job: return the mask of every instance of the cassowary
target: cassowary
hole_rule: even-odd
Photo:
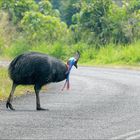
[[[41,109],[40,102],[39,93],[41,89],[42,86],[52,82],[58,82],[62,81],[66,79],[66,82],[64,86],[64,88],[67,83],[67,88],[69,88],[69,77],[70,71],[73,65],[77,68],[77,63],[79,59],[80,55],[80,52],[79,54],[78,50],[74,57],[70,58],[67,63],[68,64],[65,64],[60,60],[46,54],[35,52],[24,53],[18,56],[10,63],[9,68],[9,75],[11,79],[13,82],[12,88],[6,104],[6,107],[12,109],[10,110],[14,110],[14,109],[11,102],[12,102],[13,96],[15,90],[18,85],[34,85],[34,88],[36,96],[36,109],[39,110],[46,110],[42,108]]]

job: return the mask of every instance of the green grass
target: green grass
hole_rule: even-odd
[[[24,40],[17,40],[15,43],[14,41],[10,47],[3,48],[3,54],[6,58],[6,56],[13,57],[14,57],[20,54],[29,50],[30,49],[30,45]]]
[[[81,57],[79,61],[79,65],[94,66],[104,67],[123,68],[136,69],[140,70],[140,40],[135,43],[125,46],[118,45],[116,46],[112,44],[103,47],[99,49],[95,49],[95,47],[93,47],[81,42],[73,45],[64,44],[59,42],[57,42],[52,45],[44,43],[38,44],[34,46],[28,46],[26,49],[26,42],[22,41],[23,42],[18,41],[20,42],[15,43],[10,47],[3,50],[4,54],[0,56],[0,59],[4,61],[3,56],[8,60],[25,51],[34,51],[46,53],[52,55],[65,61],[70,57],[78,50],[81,52]],[[12,81],[9,79],[7,69],[2,67],[0,67],[0,100],[5,100],[9,95],[11,89]],[[32,92],[33,92],[33,88],[29,86],[28,88],[24,86],[18,86],[15,93],[15,96],[19,96],[25,94],[28,90]]]
[[[0,100],[4,100],[7,99],[7,98],[9,95],[11,89],[12,83],[13,82],[9,79],[7,69],[2,67],[0,67]],[[28,92],[29,93],[31,93],[33,91],[31,87],[29,85],[28,88],[24,86],[18,86],[15,92],[14,96],[20,96]]]
[[[133,66],[131,65],[139,66],[140,62],[140,42],[137,42],[127,46],[116,46],[111,44],[107,46],[103,47],[98,50],[93,48],[92,49],[88,49],[82,53],[82,56],[80,61],[82,63],[80,64],[95,65],[126,65],[124,66],[128,65]]]
[[[12,58],[23,52],[28,51],[34,51],[41,52],[52,55],[56,57],[65,61],[70,57],[74,55],[74,54],[78,49],[81,53],[81,57],[79,62],[82,64],[93,65],[106,65],[110,64],[117,65],[139,65],[140,61],[140,41],[138,41],[135,43],[125,46],[110,44],[106,46],[99,48],[101,49],[96,49],[96,48],[87,44],[81,42],[76,44],[70,45],[59,42],[52,44],[45,43],[45,42],[37,44],[33,46],[31,46],[27,45],[27,43],[23,41],[17,41],[19,42],[15,42],[12,46],[7,48],[4,50],[2,51],[4,52],[3,56]]]

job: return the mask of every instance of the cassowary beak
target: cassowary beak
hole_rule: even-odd
[[[74,65],[77,69],[78,68],[77,63],[77,62],[76,60]]]

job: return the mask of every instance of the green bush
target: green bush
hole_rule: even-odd
[[[65,59],[66,57],[67,48],[64,44],[59,42],[55,42],[52,46],[52,44],[49,44],[45,42],[42,43],[37,45],[30,49],[32,50],[29,51],[35,51],[48,54],[61,59]]]
[[[43,43],[37,46],[32,47],[30,51],[40,52],[43,53],[47,53],[48,55],[49,51],[48,45],[49,44]]]
[[[132,64],[135,63],[139,63],[140,61],[140,46],[138,41],[137,43],[129,45],[128,47],[123,47],[121,53],[120,61],[122,61],[126,63]]]
[[[88,62],[96,58],[97,52],[98,51],[94,48],[89,48],[91,49],[88,49],[84,51],[83,52],[81,56],[82,62]]]
[[[66,48],[62,45],[64,44],[62,44],[58,42],[56,43],[51,47],[50,54],[56,57],[57,58],[64,59],[65,58],[66,50]]]
[[[6,48],[5,47],[4,53],[9,56],[12,57],[14,57],[20,54],[29,50],[30,48],[29,44],[27,44],[29,43],[24,40],[18,40],[14,42],[11,46],[12,47]]]

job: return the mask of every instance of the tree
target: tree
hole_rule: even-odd
[[[52,4],[54,10],[55,9],[59,9],[61,4],[61,1],[60,3],[61,0],[50,0]]]
[[[25,15],[21,21],[21,27],[26,34],[25,34],[28,39],[29,40],[33,41],[38,41],[45,40],[51,43],[57,40],[57,39],[61,39],[61,36],[62,38],[64,32],[67,33],[67,27],[65,23],[61,22],[59,18],[48,15],[47,16],[42,14],[43,13],[35,12],[26,12]]]
[[[72,16],[78,12],[79,12],[79,8],[75,5],[79,2],[81,1],[79,0],[51,0],[51,2],[53,6],[54,9],[58,9],[60,11],[61,19],[62,21],[66,22],[69,27],[72,23]]]
[[[97,38],[95,39],[88,39],[88,40],[93,41],[98,40],[97,43],[105,44],[105,43],[109,42],[109,38],[110,34],[109,35],[110,27],[108,25],[107,16],[110,6],[112,3],[112,1],[110,0],[102,0],[98,1],[94,0],[86,0],[79,4],[81,4],[81,11],[77,14],[73,16],[73,20],[77,21],[77,23],[79,27],[79,31],[84,33],[82,34],[85,35],[85,33],[88,35],[86,39],[87,40],[87,38]]]
[[[30,11],[38,11],[38,7],[39,8],[37,4],[36,4],[34,0],[25,0],[27,1],[23,0],[3,0],[2,5],[3,5],[3,9],[7,10],[9,14],[10,18],[11,21],[12,19],[13,23],[17,24],[24,16],[25,12]]]
[[[123,3],[122,7],[117,5],[116,3],[112,2],[112,0],[98,0],[100,1],[92,0],[85,0],[80,3],[80,12],[73,15],[73,24],[71,27],[72,30],[76,41],[79,40],[83,40],[90,44],[94,43],[95,44],[105,45],[111,42],[112,43],[119,44],[117,43],[127,44],[133,42],[136,38],[140,37],[140,35],[138,31],[140,31],[140,26],[139,28],[140,22],[140,12],[139,7],[140,9],[140,3],[136,0],[132,1],[128,3],[127,0],[123,1]],[[80,32],[80,37],[79,35]]]

